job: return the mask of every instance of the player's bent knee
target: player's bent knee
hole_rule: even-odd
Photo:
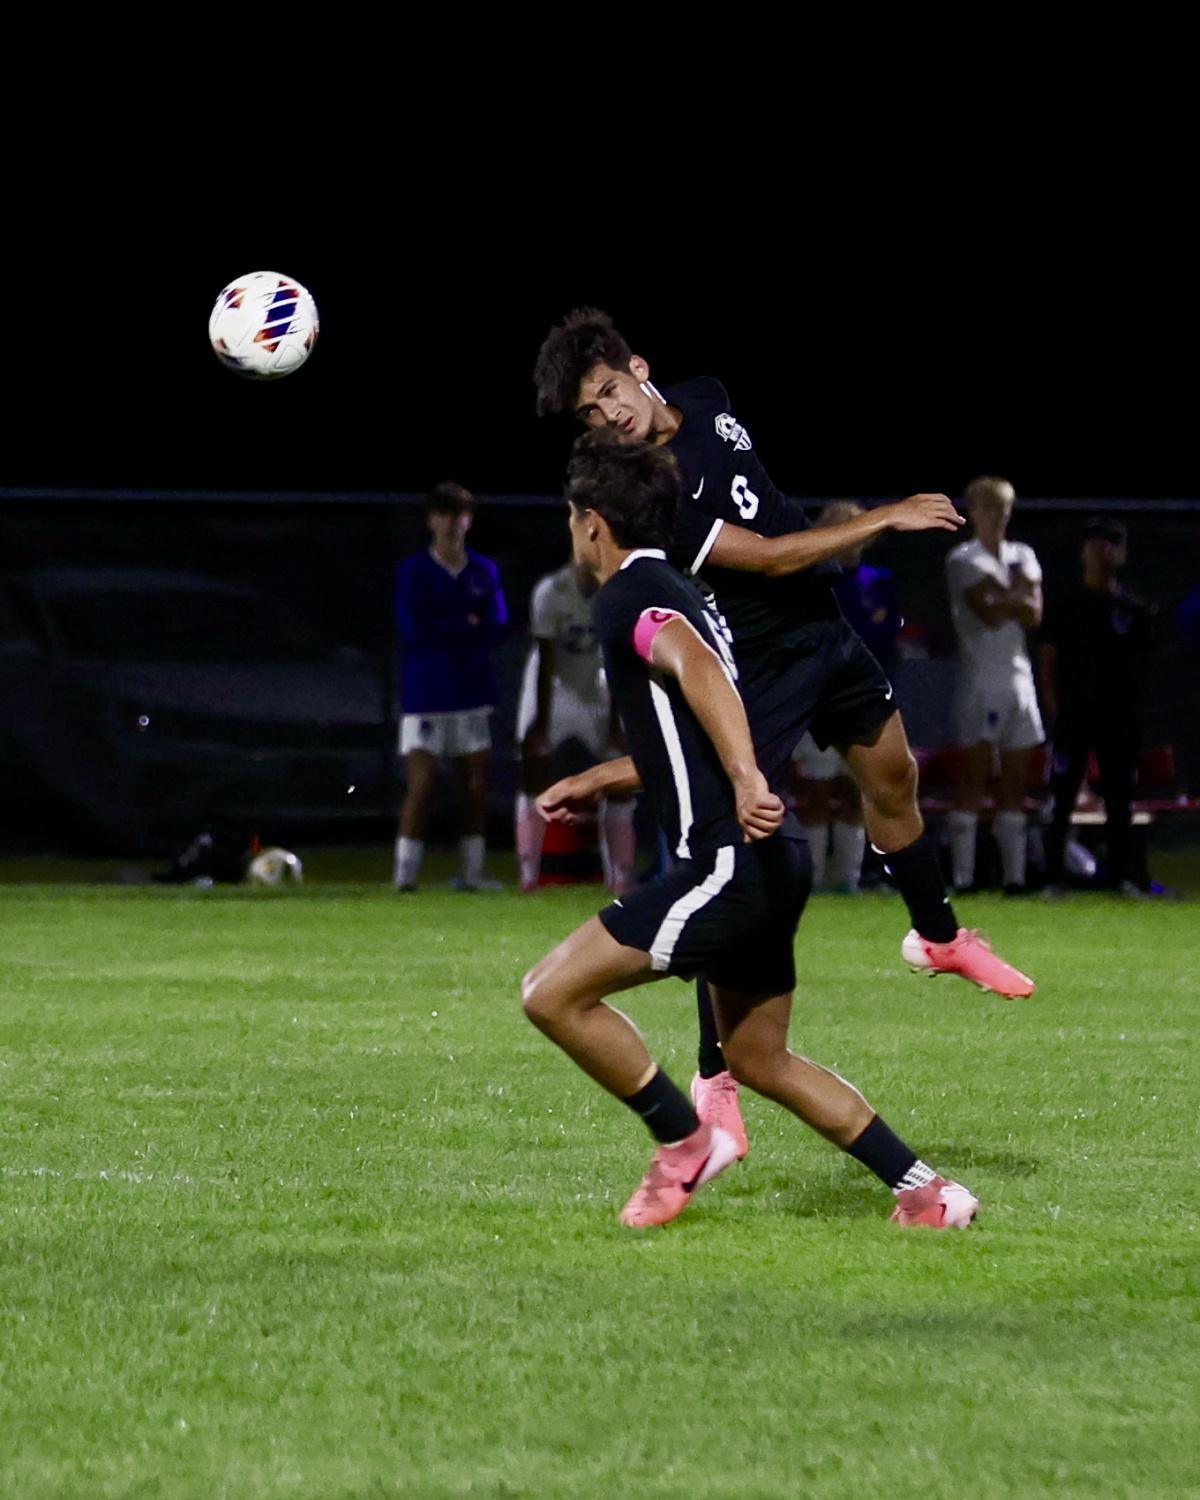
[[[527,1018],[535,1024],[541,1024],[549,1007],[550,996],[542,982],[543,972],[543,965],[539,964],[523,976],[521,983],[521,999],[524,1012]]]
[[[550,1030],[569,1008],[572,997],[544,960],[524,976],[521,987],[522,1004],[525,1015],[533,1024],[543,1030]]]
[[[879,768],[868,791],[870,799],[878,809],[887,815],[898,816],[911,808],[916,802],[919,778],[917,763],[911,752],[906,751],[903,756],[891,758]]]
[[[772,1096],[778,1075],[778,1058],[757,1047],[740,1047],[727,1044],[724,1049],[725,1060],[730,1071],[739,1083],[766,1097]]]
[[[919,774],[917,761],[910,751],[905,751],[904,755],[897,766],[893,779],[897,796],[908,802],[915,798],[918,790]]]

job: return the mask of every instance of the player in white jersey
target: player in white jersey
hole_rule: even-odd
[[[973,885],[978,816],[996,753],[999,757],[999,781],[994,829],[1000,851],[1005,891],[1014,894],[1024,891],[1026,826],[1024,807],[1032,750],[1043,742],[1044,734],[1025,634],[1039,625],[1042,614],[1041,568],[1031,546],[1005,539],[1016,495],[1008,480],[986,476],[973,480],[963,495],[975,535],[949,552],[946,564],[948,585],[961,662],[954,708],[955,740],[964,751],[950,819],[955,887],[965,889]]]
[[[618,724],[611,705],[590,614],[590,605],[573,564],[568,564],[538,581],[531,599],[530,632],[535,644],[526,663],[517,720],[517,736],[522,758],[522,787],[515,804],[515,833],[522,891],[537,889],[545,828],[534,799],[554,781],[553,755],[568,741],[577,741],[597,762],[624,753]],[[599,809],[600,850],[607,886],[618,895],[631,888],[637,840],[633,824],[634,802],[631,798],[605,798]],[[587,579],[582,585],[595,590]]]

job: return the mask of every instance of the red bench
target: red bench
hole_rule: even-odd
[[[1200,798],[1189,797],[1181,786],[1174,745],[1149,746],[1139,757],[1137,792],[1133,803],[1134,823],[1145,825],[1166,814],[1200,811]],[[963,752],[958,747],[914,748],[920,774],[920,803],[922,810],[934,814],[947,811],[953,806],[953,792]],[[1092,754],[1072,819],[1077,824],[1104,822],[1102,800],[1098,791],[1100,779],[1098,766]],[[1027,810],[1038,811],[1044,799],[1049,778],[1049,755],[1045,746],[1036,748],[1031,756]],[[984,801],[985,810],[993,806],[990,797]]]

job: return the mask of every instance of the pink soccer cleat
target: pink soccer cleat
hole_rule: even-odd
[[[739,1083],[727,1069],[711,1078],[704,1078],[697,1072],[691,1080],[690,1095],[701,1122],[715,1125],[732,1136],[737,1148],[737,1159],[742,1161],[749,1152],[749,1144],[739,1102]]]
[[[699,1187],[712,1179],[737,1159],[737,1146],[732,1137],[722,1129],[702,1123],[699,1128],[683,1141],[673,1146],[660,1146],[655,1152],[646,1175],[620,1214],[620,1222],[629,1227],[638,1228],[666,1224],[681,1213]]]
[[[926,1226],[937,1229],[959,1228],[964,1229],[970,1225],[978,1210],[978,1200],[962,1185],[938,1176],[922,1187],[896,1193],[897,1205],[889,1220],[904,1227]]]
[[[996,955],[988,942],[977,930],[960,928],[952,942],[934,943],[920,936],[915,929],[909,931],[902,944],[901,953],[914,972],[930,974],[955,973],[984,989],[1008,998],[1029,997],[1035,990],[1035,982]]]

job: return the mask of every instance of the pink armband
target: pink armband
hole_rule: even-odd
[[[684,618],[676,611],[668,609],[648,608],[641,613],[635,626],[633,634],[634,649],[646,661],[650,661],[653,642],[659,631],[673,619]]]

